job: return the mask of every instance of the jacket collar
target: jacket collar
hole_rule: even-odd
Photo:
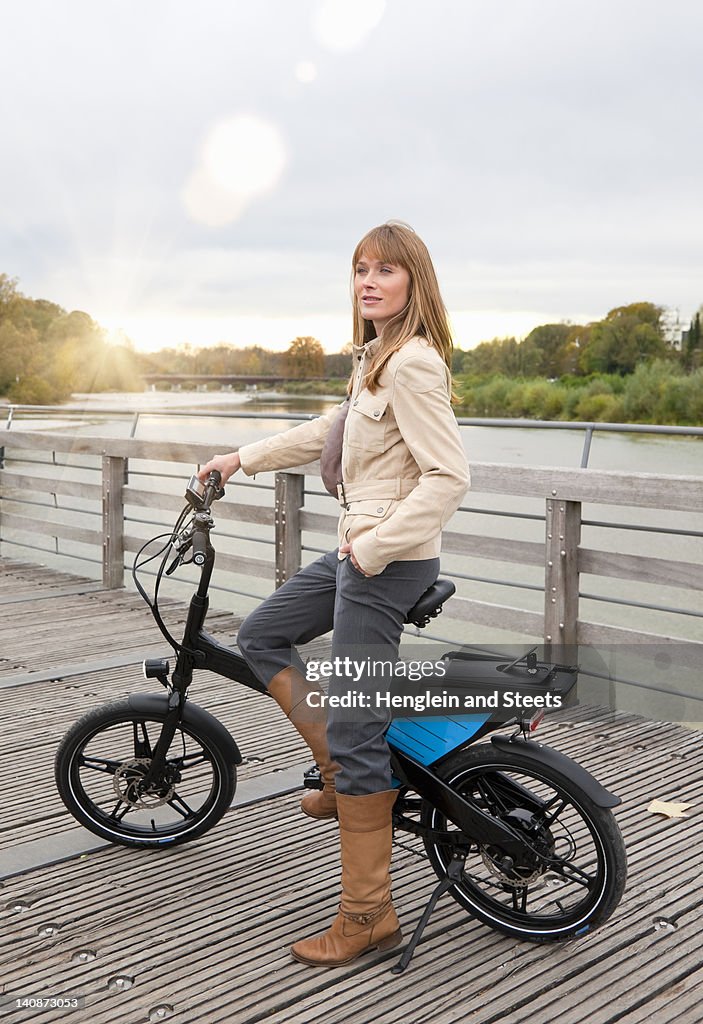
[[[380,345],[380,338],[375,338],[362,345],[353,345],[353,356],[365,355],[371,358],[376,354]]]

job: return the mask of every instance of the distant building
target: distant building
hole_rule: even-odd
[[[684,339],[690,323],[690,317],[682,319],[678,308],[669,307],[665,307],[662,315],[661,322],[662,334],[664,339],[669,346],[677,351],[681,351]]]

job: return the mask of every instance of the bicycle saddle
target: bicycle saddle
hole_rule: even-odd
[[[413,624],[420,628],[424,627],[430,620],[441,612],[444,602],[454,594],[456,589],[455,585],[448,579],[438,578],[435,583],[426,590],[417,602],[406,615],[405,622]]]

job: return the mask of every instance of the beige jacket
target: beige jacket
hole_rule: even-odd
[[[345,424],[342,458],[341,512],[338,530],[339,543],[352,541],[355,559],[367,574],[378,575],[391,561],[425,559],[439,556],[442,528],[460,504],[469,484],[468,464],[450,402],[450,374],[438,351],[419,336],[405,343],[384,367],[375,395],[360,385],[379,343],[376,339],[354,350],[355,375],[350,407]],[[338,412],[338,405],[322,417],[239,449],[242,467],[247,475],[305,464],[319,457],[328,431]]]

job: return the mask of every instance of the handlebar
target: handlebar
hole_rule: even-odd
[[[193,533],[192,540],[193,561],[197,566],[201,566],[205,564],[207,552],[208,540],[207,533],[202,529],[196,528]]]
[[[204,509],[208,509],[214,500],[221,498],[224,494],[224,489],[220,487],[222,477],[218,470],[212,470],[209,475],[203,498],[203,505]]]
[[[192,552],[192,559],[195,565],[201,567],[205,565],[210,548],[209,539],[209,530],[214,525],[210,513],[210,507],[213,502],[224,495],[224,489],[220,488],[221,480],[221,475],[219,471],[211,470],[206,484],[196,476],[192,477],[186,489],[186,496],[189,502],[196,510],[193,520],[191,540]]]
[[[185,496],[190,504],[197,510],[208,511],[213,502],[224,496],[225,492],[221,485],[221,475],[219,471],[212,469],[205,484],[198,476],[192,476],[187,484]]]

